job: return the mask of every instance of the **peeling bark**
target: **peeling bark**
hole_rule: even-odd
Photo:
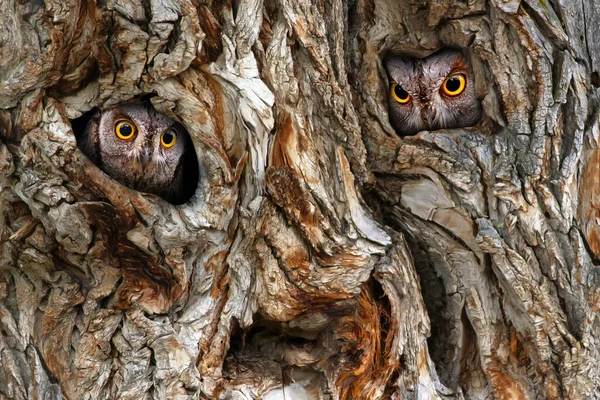
[[[311,2],[280,0],[201,1],[195,0],[3,1],[0,19],[0,399],[212,399],[488,399],[600,399],[599,306],[600,259],[599,126],[597,88],[600,84],[600,8],[591,0],[581,2],[372,0]],[[77,148],[73,122],[92,109],[109,107],[145,95],[158,111],[180,122],[192,136],[201,171],[197,191],[187,204],[173,206],[159,198],[123,187],[94,166]],[[473,128],[424,132],[399,139],[387,119],[387,80],[380,61],[389,51],[423,57],[443,47],[463,48],[472,64],[485,118]]]

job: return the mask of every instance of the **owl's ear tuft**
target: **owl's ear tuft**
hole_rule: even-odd
[[[397,73],[404,70],[406,65],[410,60],[403,56],[396,54],[391,53],[387,53],[382,60],[382,64],[386,72],[388,79],[392,80],[392,75],[394,72]]]

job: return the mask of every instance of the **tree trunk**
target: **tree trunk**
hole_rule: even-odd
[[[600,116],[596,94],[600,81],[600,6],[593,0],[522,1],[514,0],[358,0],[352,1],[228,0],[0,0],[0,399],[587,399],[600,398],[600,321]],[[181,207],[121,186],[92,164],[76,146],[76,120],[90,110],[126,102],[145,95],[158,111],[181,122],[192,135],[201,171],[196,195]],[[485,117],[475,128],[435,131],[402,138],[395,134],[386,116],[388,83],[380,59],[389,52],[425,56],[442,47],[462,48],[472,63]]]

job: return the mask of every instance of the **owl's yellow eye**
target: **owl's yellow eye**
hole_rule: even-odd
[[[168,148],[172,147],[175,144],[177,136],[176,132],[172,129],[170,129],[162,133],[161,138],[161,143],[163,147]]]
[[[442,85],[442,89],[445,94],[452,97],[456,96],[460,94],[464,91],[466,84],[466,78],[464,74],[455,74],[448,76]]]
[[[402,104],[406,104],[407,103],[411,100],[411,98],[410,94],[400,87],[397,83],[393,83],[391,87],[391,94],[394,99],[398,102]]]
[[[134,136],[136,132],[136,128],[134,123],[127,120],[123,120],[118,122],[115,128],[116,135],[121,139],[125,140],[129,140]]]

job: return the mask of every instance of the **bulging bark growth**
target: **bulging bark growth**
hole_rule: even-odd
[[[597,398],[600,386],[599,321],[600,241],[598,184],[600,170],[598,102],[600,47],[594,39],[600,25],[600,12],[594,2],[355,0],[309,1],[267,0],[211,1],[105,0],[4,0],[0,14],[0,399],[185,399],[306,399],[472,399]],[[182,124],[193,139],[200,170],[198,187],[189,202],[177,206],[117,184],[77,149],[73,121],[96,107],[101,109],[145,97],[157,110]],[[387,112],[388,82],[380,60],[390,53],[422,57],[446,47],[461,49],[471,61],[484,111],[483,120],[473,128],[435,131],[400,139],[390,127]]]

